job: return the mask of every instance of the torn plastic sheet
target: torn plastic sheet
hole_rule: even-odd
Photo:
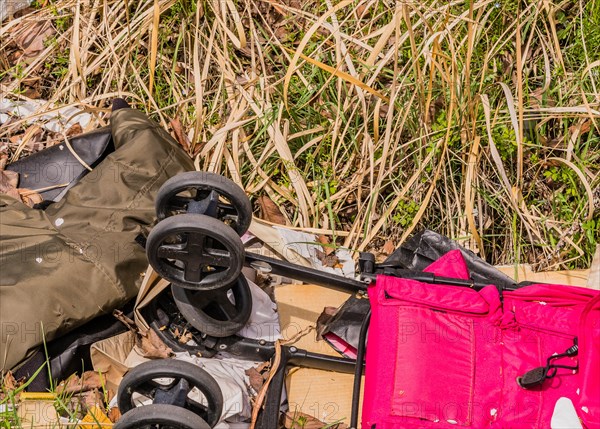
[[[22,118],[30,117],[35,115],[35,122],[40,122],[40,126],[52,132],[60,132],[69,128],[78,123],[81,127],[85,129],[92,119],[92,115],[77,107],[73,106],[67,106],[55,109],[52,108],[47,101],[39,99],[38,100],[16,101],[5,99],[0,99],[0,124],[6,123],[11,117]]]

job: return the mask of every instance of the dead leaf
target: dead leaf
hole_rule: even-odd
[[[71,137],[76,136],[83,133],[83,130],[80,124],[79,123],[75,123],[66,131],[66,135],[67,137]]]
[[[178,143],[182,146],[184,150],[188,153],[190,152],[190,146],[191,146],[189,138],[183,130],[182,124],[178,118],[173,118],[170,122],[171,127],[173,128],[173,132]]]
[[[337,268],[341,268],[342,266],[338,257],[334,254],[328,255],[324,252],[321,251],[317,249],[315,249],[316,253],[316,257],[321,261],[322,265],[326,267]]]
[[[193,339],[193,337],[192,333],[188,331],[189,332],[184,332],[183,334],[178,337],[177,336],[179,342],[183,344],[187,344],[189,341]]]
[[[393,241],[389,240],[387,240],[384,244],[382,250],[386,255],[389,255],[393,253],[395,249],[395,247]]]
[[[38,193],[32,190],[27,189],[23,188],[19,188],[18,190],[20,198],[24,204],[30,207],[34,207],[35,205],[43,202],[43,197]]]
[[[69,394],[86,392],[102,388],[104,384],[104,380],[99,373],[92,371],[86,371],[80,377],[74,374],[65,381],[61,382],[57,387],[57,391],[60,394]]]
[[[2,378],[2,384],[0,387],[0,401],[3,400],[8,393],[17,389],[22,385],[25,380],[24,378],[19,380],[15,379],[11,371],[7,371]],[[17,394],[16,398],[18,401],[19,394]]]
[[[268,361],[259,364],[255,367],[249,369],[245,371],[249,378],[250,385],[256,392],[260,392],[261,389],[264,383],[269,376],[269,371],[271,367],[271,363]]]
[[[38,21],[28,25],[25,30],[15,38],[15,42],[19,48],[23,51],[23,57],[30,58],[36,57],[39,54],[45,49],[44,42],[54,35],[55,31],[50,22],[51,21]]]
[[[113,317],[114,317],[121,322],[126,325],[128,329],[137,334],[138,330],[136,325],[134,321],[125,315],[122,311],[118,310],[114,310],[113,313]]]
[[[143,357],[154,359],[154,358],[161,359],[169,358],[173,353],[172,349],[170,348],[161,340],[153,329],[149,329],[146,334],[140,334],[138,341],[138,346],[141,350]]]
[[[356,15],[360,18],[358,19],[367,18],[370,16],[370,13],[365,15],[365,11],[367,10],[367,5],[363,3],[359,5],[355,8]]]
[[[344,423],[340,423],[329,426],[323,422],[312,416],[301,412],[296,411],[292,412],[290,411],[285,414],[284,428],[289,429],[321,429],[325,427],[333,429],[345,429],[348,427]]]
[[[104,400],[103,396],[97,388],[88,391],[83,393],[79,395],[80,399],[80,403],[84,406],[84,412],[94,407],[98,408],[104,412]]]
[[[16,199],[21,200],[20,195],[16,187],[18,183],[18,173],[9,171],[0,170],[0,193],[8,195]]]
[[[111,421],[111,422],[116,423],[121,417],[121,413],[118,407],[114,407],[109,410],[108,416]]]
[[[333,317],[337,312],[337,307],[325,307],[322,312],[319,316],[316,322],[316,332],[317,340],[319,341],[323,339],[322,336],[329,323]]]
[[[249,383],[252,388],[257,392],[260,392],[264,383],[265,380],[262,374],[255,368],[250,368],[245,371],[245,373],[249,378]]]
[[[330,244],[330,240],[328,236],[324,235],[318,235],[317,238],[318,242],[322,245],[324,253],[328,256],[335,252],[335,247],[331,245]]]
[[[278,206],[272,201],[270,197],[263,195],[258,198],[258,202],[260,210],[260,214],[261,218],[269,222],[277,224],[286,225],[286,218],[281,212]]]
[[[591,126],[592,124],[590,120],[586,119],[584,121],[569,127],[569,133],[573,135],[576,131],[579,136],[587,133],[591,130]]]

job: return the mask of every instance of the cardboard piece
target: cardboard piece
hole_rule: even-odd
[[[300,412],[311,415],[328,424],[340,421],[349,425],[353,379],[353,375],[305,368],[292,368],[286,380],[286,385],[291,416],[296,412]],[[281,285],[275,288],[275,296],[278,306],[283,338],[290,338],[309,327],[314,326],[318,317],[326,306],[339,307],[349,298],[350,294],[314,285],[301,284],[299,285]],[[315,331],[312,331],[293,344],[298,348],[333,356],[341,356],[324,341],[317,341]]]
[[[59,423],[59,417],[54,406],[54,399],[26,399],[21,401],[18,408],[18,415],[23,428],[39,429],[53,427],[57,427]]]
[[[543,283],[559,284],[575,286],[587,287],[589,270],[552,271],[542,272],[534,272],[529,265],[524,264],[522,265],[516,265],[496,266],[497,269],[505,274],[518,281],[527,281]]]

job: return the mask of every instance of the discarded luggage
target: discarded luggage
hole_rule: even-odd
[[[102,314],[110,312],[136,295],[147,261],[143,247],[135,239],[145,233],[154,221],[154,200],[159,187],[173,175],[193,169],[192,161],[166,131],[142,113],[126,107],[113,112],[111,119],[111,132],[115,150],[69,190],[60,201],[43,210],[33,209],[6,195],[0,195],[0,213],[2,225],[0,233],[0,312],[2,319],[0,346],[0,370],[13,368],[44,341],[49,341]]]

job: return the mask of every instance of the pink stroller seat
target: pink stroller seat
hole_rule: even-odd
[[[511,291],[500,292],[493,284],[478,291],[464,287],[426,284],[413,280],[378,275],[376,284],[368,290],[372,311],[366,357],[366,380],[363,406],[362,427],[372,429],[405,428],[536,428],[565,427],[555,423],[570,413],[583,428],[600,428],[600,295],[597,291],[571,286],[534,284]],[[460,251],[456,250],[446,254],[426,270],[440,276],[469,279],[469,272]],[[530,372],[546,365],[550,357],[564,353],[565,357],[551,358],[550,362],[555,368],[549,370],[543,382],[526,385],[540,373]]]

